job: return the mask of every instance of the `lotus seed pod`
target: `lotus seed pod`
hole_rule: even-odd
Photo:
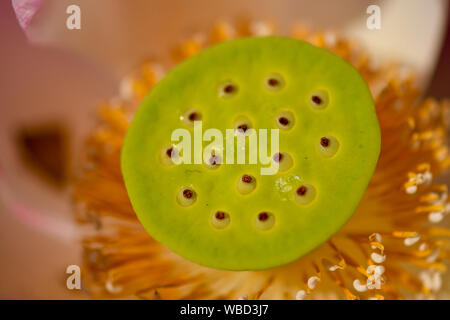
[[[228,41],[209,48],[183,62],[166,75],[144,100],[136,113],[128,130],[122,150],[121,166],[126,188],[137,216],[150,235],[178,254],[194,262],[214,268],[233,270],[252,270],[265,269],[289,263],[303,256],[324,242],[340,229],[356,210],[375,168],[380,150],[380,130],[371,94],[361,75],[348,63],[328,51],[299,40],[282,37],[255,37]],[[267,162],[250,163],[248,151],[245,164],[235,162],[241,150],[234,144],[234,164],[228,163],[224,152],[220,165],[211,170],[210,164],[184,163],[168,166],[158,159],[167,146],[176,145],[171,136],[175,129],[184,128],[194,137],[197,129],[185,122],[186,112],[193,109],[201,116],[203,133],[208,129],[219,129],[225,139],[227,129],[235,129],[242,124],[256,130],[279,130],[279,149],[273,152],[269,143],[263,147],[258,143],[258,151],[267,150]],[[280,169],[270,174],[262,174],[262,169],[269,167],[276,160]],[[193,141],[188,147],[190,152],[179,150],[181,154],[194,154],[197,146]],[[245,136],[245,148],[249,145],[255,135]],[[210,143],[203,140],[201,147],[205,147]]]

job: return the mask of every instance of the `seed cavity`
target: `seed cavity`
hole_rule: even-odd
[[[316,190],[312,185],[308,184],[304,184],[299,186],[298,186],[295,192],[294,196],[295,200],[298,204],[305,205],[310,203],[315,199],[316,195]]]
[[[217,169],[222,163],[222,158],[220,154],[215,150],[212,150],[210,156],[207,160],[205,164],[209,169]]]
[[[183,115],[183,116],[180,117],[185,124],[189,126],[193,126],[195,121],[200,121],[202,120],[202,116],[201,112],[197,109],[196,108],[192,108],[187,110],[186,110]]]
[[[169,146],[161,150],[160,158],[161,162],[164,166],[168,166],[172,165],[176,163],[179,157],[179,152],[173,146]]]
[[[244,116],[240,116],[236,118],[233,125],[235,130],[236,130],[236,134],[242,134],[246,135],[246,136],[250,134],[249,129],[252,129],[252,124],[250,120],[246,117]]]
[[[264,84],[267,89],[271,91],[277,91],[283,88],[285,84],[284,80],[282,76],[278,74],[272,74],[265,79]]]
[[[329,97],[327,92],[323,90],[318,90],[312,94],[309,101],[312,108],[317,109],[323,109],[327,107],[329,103]]]
[[[278,128],[282,129],[283,130],[288,130],[292,128],[294,126],[295,122],[295,118],[292,112],[288,111],[284,111],[277,116],[276,120]]]
[[[192,188],[184,187],[179,190],[179,191],[177,195],[177,202],[182,206],[186,206],[184,207],[190,206],[194,204],[197,198],[197,194],[196,193]]]
[[[259,229],[263,231],[269,230],[270,229],[274,226],[275,222],[275,217],[272,213],[268,212],[261,212],[259,213],[258,213],[255,219],[255,226]]]
[[[217,211],[211,215],[211,223],[213,226],[214,227],[218,229],[223,229],[227,227],[230,223],[230,215],[227,213],[223,211]]]
[[[340,145],[338,141],[335,137],[331,136],[324,136],[326,137],[321,137],[319,141],[318,146],[319,151],[324,157],[329,158],[333,156],[337,153],[338,150]]]
[[[256,180],[253,176],[246,174],[245,174],[241,176],[237,182],[237,189],[239,193],[245,195],[251,193],[256,187]]]
[[[219,87],[219,96],[223,98],[230,98],[236,95],[238,91],[238,89],[237,85],[230,81],[223,84]]]
[[[274,166],[278,166],[278,170],[281,172],[284,172],[290,169],[293,165],[293,160],[291,156],[289,154],[285,152],[280,152],[282,153],[275,153],[272,157],[272,165]]]

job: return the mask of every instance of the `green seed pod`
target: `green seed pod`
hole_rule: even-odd
[[[150,235],[183,257],[209,267],[232,270],[256,270],[279,266],[296,260],[324,242],[342,227],[355,211],[374,171],[380,151],[380,131],[371,94],[361,75],[346,61],[325,50],[299,40],[282,37],[255,37],[227,41],[207,49],[180,64],[167,74],[145,99],[133,118],[123,145],[121,163],[123,176],[132,205],[139,219]],[[193,122],[201,119],[203,131],[214,128],[221,132],[225,138],[227,129],[242,129],[265,130],[279,129],[279,151],[272,153],[267,145],[269,163],[256,163],[230,164],[225,153],[210,163],[171,164],[168,146],[174,146],[178,155],[193,155],[197,147],[192,143],[182,151],[171,137],[175,129],[182,128],[194,136],[197,132]],[[263,175],[261,169],[271,165],[277,159],[280,169],[273,175]],[[244,135],[246,147],[258,134]],[[240,150],[234,144],[234,159]],[[203,141],[203,148],[209,143]]]

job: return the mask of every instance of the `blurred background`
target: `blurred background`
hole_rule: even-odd
[[[39,8],[24,31],[19,24],[11,1],[0,1],[0,112],[0,299],[55,299],[87,298],[82,291],[71,291],[66,288],[66,269],[68,265],[81,264],[79,237],[72,213],[73,207],[70,198],[70,174],[77,165],[83,140],[95,123],[95,109],[101,102],[117,95],[120,79],[144,58],[155,57],[167,65],[170,49],[182,39],[208,27],[220,20],[248,19],[270,21],[277,25],[280,33],[287,33],[290,27],[302,23],[314,29],[325,29],[342,33],[359,42],[379,61],[395,61],[417,70],[419,83],[426,95],[438,98],[450,97],[450,28],[447,22],[450,11],[447,0],[387,0],[383,1],[347,0],[334,1],[318,0],[229,0],[224,2],[203,0],[133,0],[41,0]],[[81,9],[81,30],[66,29],[66,7],[76,3]],[[372,3],[381,7],[381,30],[368,30],[366,26],[367,8]]]

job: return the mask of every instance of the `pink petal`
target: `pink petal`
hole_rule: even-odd
[[[31,21],[35,14],[39,9],[42,4],[43,0],[12,0],[12,5],[16,14],[19,23],[25,33]]]

